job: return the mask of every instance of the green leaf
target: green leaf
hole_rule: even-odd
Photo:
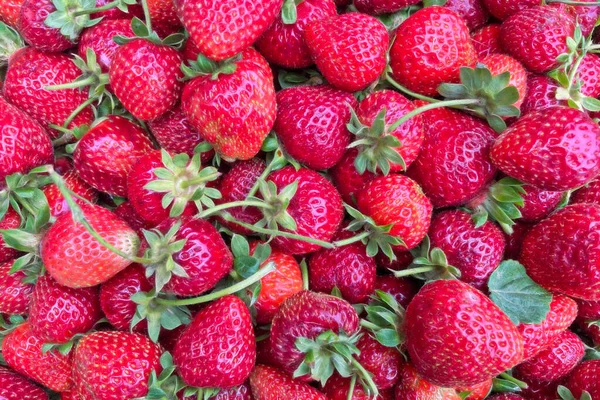
[[[236,257],[249,256],[249,244],[245,237],[237,234],[234,234],[231,240],[231,249],[234,256]]]
[[[248,256],[240,256],[235,258],[234,263],[234,269],[241,277],[245,279],[257,272],[259,268],[260,264],[258,260],[254,257]]]
[[[596,99],[597,98],[587,97],[587,96],[582,99],[582,107],[589,111],[596,112],[600,111],[600,100]]]
[[[281,14],[282,18],[282,22],[287,25],[295,24],[297,19],[297,13],[295,0],[285,0],[283,5]]]

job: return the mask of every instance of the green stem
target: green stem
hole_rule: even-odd
[[[151,20],[149,12],[149,9],[147,4],[147,0],[141,0],[141,3],[143,8],[145,21],[148,31],[148,32],[152,32],[152,27]]]
[[[309,290],[309,278],[307,265],[305,260],[303,260],[300,264],[301,273],[302,281],[302,286],[303,290]]]
[[[576,76],[577,78],[577,73],[581,64],[586,53],[586,51],[582,51],[579,55],[569,74],[569,84],[567,90],[570,92],[575,82]]]
[[[378,396],[379,392],[375,383],[372,378],[371,373],[366,370],[353,356],[351,359],[351,364],[358,373],[353,375],[359,375],[364,381],[365,391],[367,391],[370,395],[374,397],[374,398]]]
[[[180,299],[172,299],[174,300],[159,298],[156,299],[157,303],[169,306],[185,306],[204,303],[220,298],[226,295],[233,294],[254,284],[267,275],[275,270],[275,264],[272,262],[269,263],[252,275],[244,280],[237,283],[229,287],[213,292],[209,294],[192,298]]]
[[[58,85],[49,85],[44,87],[45,90],[58,90],[75,89],[89,86],[93,84],[97,81],[99,77],[95,75],[91,75],[84,79]],[[106,74],[101,74],[104,75]]]
[[[360,322],[360,326],[364,328],[372,331],[376,331],[380,329],[380,327],[375,324],[363,319],[361,319]]]
[[[204,177],[200,176],[184,181],[180,184],[181,188],[184,189],[188,188],[191,186],[197,185],[206,182],[212,181],[218,178],[221,174],[217,172]]]
[[[60,131],[64,134],[59,137],[59,138],[53,140],[52,143],[53,147],[57,147],[70,143],[71,141],[74,137],[71,132],[67,129],[60,127],[59,131]],[[52,127],[55,129],[57,128]]]
[[[280,157],[283,157],[283,155],[280,155],[281,150],[278,147],[274,152],[273,159],[269,163],[256,181],[247,195],[246,198],[250,197],[255,195],[258,190],[259,186],[259,182],[264,181],[271,172],[274,165],[277,160],[278,162]]]
[[[385,75],[385,79],[397,89],[406,94],[412,97],[431,103],[435,103],[440,101],[440,100],[419,94],[419,93],[414,92],[403,86],[397,82],[392,78],[391,77],[389,73]]]
[[[237,201],[225,203],[216,206],[212,208],[206,210],[196,215],[197,218],[205,218],[226,209],[237,207],[255,207],[271,209],[274,207],[267,203],[261,201],[245,200],[240,200],[242,201]]]
[[[362,241],[362,239],[369,237],[371,234],[371,232],[366,231],[359,234],[346,239],[333,242],[334,247],[340,247],[351,244],[357,242]]]
[[[90,97],[84,102],[79,105],[69,116],[65,121],[63,124],[63,128],[68,128],[69,125],[80,112],[87,107],[93,103],[97,99],[94,97]]]
[[[499,377],[505,380],[512,382],[521,388],[524,389],[528,387],[528,385],[524,382],[517,379],[505,372],[504,372],[500,374]]]
[[[402,277],[409,276],[421,273],[429,272],[436,269],[436,267],[434,266],[425,266],[423,267],[419,267],[408,269],[393,272],[394,276],[398,278]]]
[[[436,103],[432,103],[418,108],[410,112],[399,119],[393,124],[388,128],[388,132],[392,132],[402,124],[417,115],[429,110],[438,108],[471,105],[479,104],[481,100],[473,99],[462,99],[458,100],[450,100],[440,101]]]
[[[356,383],[357,376],[355,375],[353,375],[351,379],[349,388],[347,396],[347,400],[351,400],[353,399],[354,391]]]
[[[83,15],[88,15],[93,13],[105,11],[116,7],[120,5],[121,1],[119,0],[115,0],[115,1],[108,3],[103,6],[90,9],[86,9],[73,12],[72,15],[75,17]]]

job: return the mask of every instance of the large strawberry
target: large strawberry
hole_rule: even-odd
[[[48,400],[48,395],[39,387],[26,378],[12,370],[4,366],[0,366],[0,398],[7,400]]]
[[[21,34],[27,43],[38,50],[45,52],[60,52],[74,47],[75,43],[63,34],[56,28],[48,26],[45,21],[51,13],[55,12],[56,8],[51,0],[24,0],[19,13],[18,26],[19,33]]]
[[[411,364],[407,363],[402,367],[400,383],[396,387],[395,392],[396,400],[458,400],[461,398],[453,388],[444,388],[431,383],[419,375],[415,369]]]
[[[368,15],[355,12],[345,14],[311,22],[306,28],[305,39],[311,55],[317,67],[330,84],[340,89],[352,92],[364,89],[376,80],[384,71],[386,64],[386,55],[389,44],[389,37],[385,26],[377,19]]]
[[[278,400],[286,398],[308,400],[327,400],[327,397],[316,389],[295,379],[290,375],[284,373],[278,368],[265,365],[257,365],[252,371],[250,378],[250,384],[252,389],[252,393],[255,400]]]
[[[565,385],[567,387],[572,391],[574,398],[580,398],[584,391],[587,391],[592,399],[600,397],[600,381],[597,379],[600,374],[600,360],[589,360],[591,361],[586,361],[577,366],[570,375]]]
[[[78,55],[86,61],[88,48],[93,50],[98,64],[104,73],[108,73],[110,66],[115,55],[120,46],[112,38],[116,36],[133,37],[134,35],[131,25],[131,21],[127,19],[117,19],[113,20],[103,20],[98,24],[85,30],[81,36],[78,47]]]
[[[22,282],[27,276],[22,270],[11,274],[10,271],[14,264],[13,260],[0,265],[0,313],[13,314],[25,314],[29,311],[31,293],[33,292],[34,284]]]
[[[75,203],[82,205],[88,202],[95,203],[98,201],[98,193],[80,178],[79,177],[74,170],[69,170],[63,175],[63,179],[68,189],[81,198],[75,198]],[[48,202],[50,215],[55,218],[65,213],[69,212],[69,207],[67,202],[56,184],[51,183],[43,187],[43,192]]]

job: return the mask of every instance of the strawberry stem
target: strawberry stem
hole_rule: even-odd
[[[267,176],[272,172],[275,166],[280,166],[285,159],[283,153],[278,146],[274,151],[272,160],[268,163],[265,169],[256,181],[247,195],[246,198],[248,198],[255,195],[259,188],[260,182],[266,180]]]
[[[357,376],[355,375],[353,375],[351,379],[347,396],[347,400],[352,400],[354,396],[354,391],[356,383]]]
[[[439,101],[435,103],[428,104],[418,108],[406,114],[389,127],[388,131],[392,132],[402,124],[415,116],[432,109],[447,107],[451,107],[467,105],[472,105],[479,104],[481,101],[474,99],[462,99],[458,100]]]
[[[385,79],[393,86],[397,89],[405,94],[415,98],[418,99],[431,103],[435,103],[440,101],[440,100],[430,97],[422,95],[418,93],[414,92],[403,86],[397,82],[388,74],[386,74]]]
[[[115,8],[121,4],[121,0],[115,0],[115,1],[105,4],[104,6],[88,9],[79,10],[72,13],[73,16],[75,17],[84,15],[88,15],[94,13],[110,10],[110,9]]]
[[[97,100],[95,97],[91,97],[86,100],[86,101],[82,103],[74,110],[73,111],[64,122],[63,125],[64,128],[68,128],[69,124],[75,119],[77,115],[87,107],[93,103]]]
[[[147,0],[141,0],[141,2],[144,14],[145,22],[148,32],[152,32],[152,25],[150,16],[149,11],[148,5],[147,4]]]
[[[364,368],[353,356],[351,359],[351,366],[356,369],[357,373],[353,374],[354,377],[360,377],[363,382],[363,386],[366,392],[367,392],[375,398],[377,397],[379,393],[376,385],[372,378],[371,373]]]
[[[393,272],[394,276],[398,278],[428,272],[432,271],[436,269],[436,266],[426,266],[422,267],[419,267],[402,270]]]
[[[333,242],[334,247],[340,247],[351,244],[356,242],[363,241],[361,240],[370,236],[371,232],[366,231],[359,234],[346,239]]]
[[[237,207],[257,207],[262,208],[273,209],[273,206],[267,203],[261,201],[249,200],[240,200],[242,201],[237,201],[225,203],[216,206],[212,208],[206,210],[196,215],[197,218],[205,218],[226,209]]]
[[[309,276],[308,271],[307,264],[305,260],[301,260],[303,261],[299,264],[301,270],[302,282],[302,286],[303,290],[309,290]]]
[[[195,178],[183,181],[180,185],[182,189],[186,189],[190,187],[190,186],[194,186],[205,182],[213,181],[218,178],[221,174],[222,173],[217,172],[206,176],[199,176]]]

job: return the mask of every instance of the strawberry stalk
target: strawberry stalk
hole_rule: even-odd
[[[141,4],[143,9],[145,22],[147,28],[149,32],[152,32],[152,24],[150,16],[149,9],[147,4],[147,0],[141,0]]]
[[[356,375],[353,375],[350,381],[349,389],[348,391],[347,400],[352,400],[354,396],[354,391],[356,383],[357,377]]]
[[[265,169],[254,184],[246,197],[247,198],[254,196],[259,189],[260,183],[261,181],[265,181],[268,175],[273,171],[283,168],[288,162],[280,147],[276,137],[271,135],[266,138],[261,148],[261,150],[268,153],[267,158],[268,161]]]
[[[414,258],[410,268],[398,271],[393,271],[394,276],[398,277],[415,276],[416,278],[428,281],[438,279],[455,279],[460,277],[461,273],[459,269],[453,266],[448,264],[447,258],[444,252],[439,248],[430,249],[430,239],[426,235],[419,247],[410,251]]]
[[[438,108],[449,107],[456,107],[468,105],[477,105],[482,103],[478,100],[464,99],[466,100],[453,100],[441,101],[423,106],[416,109],[408,113],[399,119],[390,126],[388,130],[392,131],[399,127],[402,124],[412,118],[426,111]]]
[[[269,204],[262,201],[252,200],[240,200],[242,201],[237,201],[225,203],[216,206],[212,208],[206,210],[196,215],[197,218],[205,218],[218,213],[222,211],[230,208],[239,207],[254,207],[270,209],[274,207]]]

